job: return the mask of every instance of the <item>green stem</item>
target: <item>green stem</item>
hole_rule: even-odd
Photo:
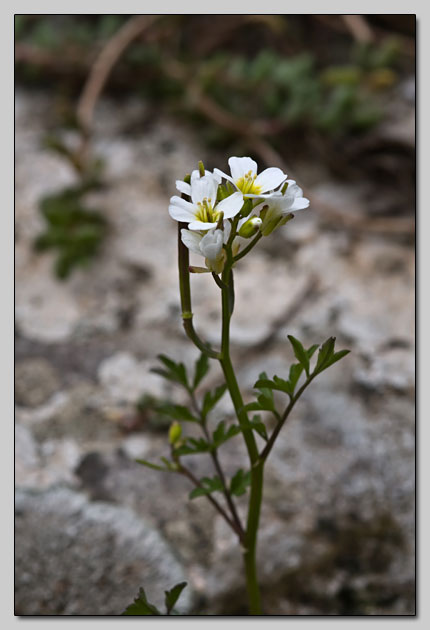
[[[230,357],[229,347],[230,339],[230,322],[232,310],[233,293],[233,281],[231,268],[229,264],[231,260],[231,250],[227,249],[228,261],[222,276],[222,281],[225,286],[222,289],[222,345],[220,362],[240,426],[241,426],[251,465],[251,483],[247,525],[245,536],[244,559],[250,615],[262,615],[260,591],[257,578],[256,549],[263,485],[263,463],[259,459],[258,450],[253,432],[249,428],[249,422]]]

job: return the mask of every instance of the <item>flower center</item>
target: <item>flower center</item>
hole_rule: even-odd
[[[251,170],[236,181],[236,185],[240,191],[244,194],[259,194],[263,188],[260,186],[255,184],[255,181],[258,174],[254,174]]]
[[[211,198],[205,198],[201,202],[197,202],[197,210],[195,214],[195,219],[204,223],[214,223],[218,221],[219,215],[220,213],[214,210],[212,206],[212,202]]]

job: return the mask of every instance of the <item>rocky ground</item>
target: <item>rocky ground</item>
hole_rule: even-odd
[[[89,269],[76,271],[65,283],[54,279],[51,254],[36,254],[31,245],[44,223],[37,206],[41,197],[76,182],[69,164],[41,147],[45,127],[50,124],[52,103],[48,94],[18,90],[16,106],[16,613],[42,615],[119,614],[143,585],[154,603],[161,603],[165,589],[182,580],[189,582],[178,607],[182,613],[239,615],[247,611],[240,550],[232,534],[203,498],[187,502],[188,485],[186,479],[146,469],[133,462],[137,456],[156,460],[167,451],[165,425],[136,412],[136,402],[143,394],[180,400],[178,392],[150,370],[161,352],[188,363],[198,356],[182,332],[179,315],[176,258],[176,226],[166,211],[176,180],[203,158],[208,166],[227,166],[208,153],[188,130],[161,116],[143,131],[138,125],[146,110],[139,101],[99,103],[94,150],[106,160],[106,188],[90,197],[91,204],[104,210],[111,228],[102,252]],[[238,265],[236,276],[237,299],[232,329],[233,357],[246,398],[251,401],[253,384],[263,369],[270,375],[285,375],[292,357],[285,337],[289,332],[310,345],[335,335],[339,346],[352,349],[350,356],[327,372],[307,391],[281,435],[267,466],[259,554],[266,613],[285,615],[411,615],[414,609],[414,248],[408,235],[348,230],[321,220],[318,198],[366,214],[365,201],[356,189],[332,182],[320,166],[301,164],[295,174],[310,185],[315,204],[266,241]],[[219,291],[207,275],[192,277],[197,328],[215,343],[219,334]],[[224,449],[223,462],[229,473],[247,461],[238,437]],[[189,462],[198,473],[210,472],[204,457]],[[227,395],[215,415],[232,417]],[[206,385],[219,383],[220,371],[214,366]]]

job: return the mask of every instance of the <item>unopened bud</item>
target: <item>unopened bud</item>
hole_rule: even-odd
[[[204,165],[202,161],[199,161],[198,166],[200,177],[203,177],[205,174],[205,169]]]
[[[182,433],[182,428],[180,424],[175,421],[171,424],[168,435],[169,443],[173,446],[178,443],[181,437]]]
[[[259,217],[252,217],[244,223],[241,227],[238,232],[239,236],[245,238],[249,238],[255,235],[258,231],[262,223],[262,219]]]

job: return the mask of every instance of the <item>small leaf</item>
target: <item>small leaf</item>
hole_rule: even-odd
[[[288,335],[288,338],[293,348],[295,356],[299,362],[305,370],[307,375],[309,375],[309,357],[307,352],[304,348],[300,341],[291,335]]]
[[[342,350],[333,354],[331,358],[326,363],[324,367],[324,369],[326,369],[335,363],[340,360],[345,356],[350,353],[350,350]]]
[[[253,386],[258,389],[265,398],[268,398],[273,400],[273,392],[272,392],[270,387],[264,386],[260,386],[256,384],[256,385]],[[259,375],[259,379],[257,383],[268,380],[268,376],[267,376],[266,372],[261,372]]]
[[[270,390],[270,391],[275,390],[290,394],[291,388],[289,382],[276,376],[274,376],[272,382],[271,380],[261,379],[256,382],[254,386],[255,387],[260,389],[264,388]]]
[[[181,594],[183,590],[187,585],[187,582],[181,582],[173,587],[170,591],[165,591],[165,598],[166,614],[169,615],[174,607]]]
[[[251,423],[252,427],[263,439],[267,441],[268,437],[267,430],[265,425],[262,421],[259,415],[254,415],[250,423]]]
[[[161,615],[160,611],[153,605],[148,602],[144,589],[140,587],[138,596],[131,605],[128,606],[122,614],[123,615],[132,615],[136,616],[141,615]]]
[[[266,397],[262,394],[258,397],[257,402],[253,402],[246,405],[243,408],[246,412],[251,411],[270,411],[275,412],[276,410],[274,404],[273,398]]]
[[[259,395],[257,400],[260,406],[260,409],[274,412],[275,410],[274,402],[273,397],[273,392],[271,397],[267,397],[262,394],[260,396]]]
[[[185,444],[181,445],[174,450],[176,456],[187,455],[191,455],[210,451],[213,446],[202,438],[187,438]]]
[[[251,482],[251,475],[250,471],[245,472],[240,468],[236,473],[231,480],[230,485],[230,491],[232,495],[239,496],[244,495],[246,491]]]
[[[215,447],[219,447],[221,445],[225,442],[237,435],[240,431],[240,427],[237,425],[230,425],[226,431],[225,424],[225,420],[219,422],[216,429],[213,433],[212,438],[213,436],[213,443]]]
[[[209,360],[206,354],[202,353],[199,358],[196,362],[195,367],[195,371],[193,385],[193,389],[195,390],[206,375],[209,370]]]
[[[294,364],[290,366],[289,377],[289,382],[291,387],[292,393],[292,395],[294,395],[294,391],[298,381],[303,371],[303,367],[299,364]]]
[[[174,419],[183,421],[192,422],[199,422],[199,419],[194,417],[187,407],[181,405],[166,403],[164,403],[157,406],[157,411],[165,414]]]
[[[205,419],[207,415],[215,406],[224,394],[227,388],[227,384],[223,384],[215,389],[213,392],[210,391],[205,394],[203,402],[202,415],[203,419]]]
[[[217,475],[212,478],[205,477],[200,480],[201,486],[195,488],[190,492],[189,497],[191,500],[199,497],[208,495],[214,492],[221,491],[223,490],[223,486],[221,480]]]
[[[151,371],[161,375],[162,376],[167,379],[178,383],[185,387],[188,391],[189,388],[185,365],[182,363],[177,363],[165,355],[158,355],[158,359],[163,363],[167,370],[163,370],[162,368],[152,368]]]
[[[314,372],[317,374],[326,368],[325,363],[330,360],[334,352],[335,338],[331,337],[323,343],[319,351],[318,355],[317,362]]]

